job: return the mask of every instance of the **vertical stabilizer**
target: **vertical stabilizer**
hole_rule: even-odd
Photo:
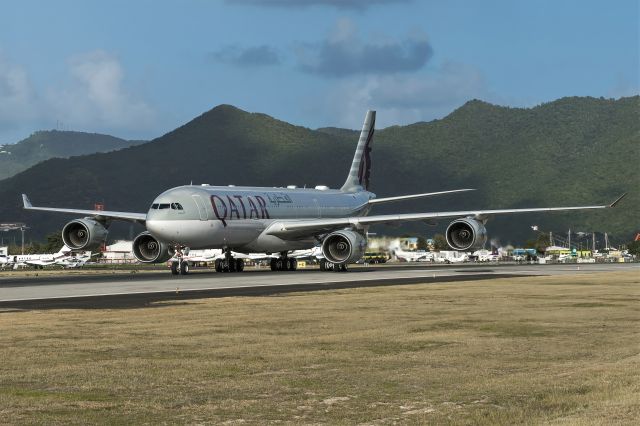
[[[352,192],[362,190],[368,190],[369,186],[369,182],[371,165],[371,146],[374,133],[376,112],[369,110],[366,115],[356,150],[348,176],[341,190],[347,192]]]

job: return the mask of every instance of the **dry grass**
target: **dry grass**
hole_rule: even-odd
[[[295,423],[366,424],[417,423],[492,424],[539,423],[588,424],[635,423],[640,416],[640,325],[640,277],[634,273],[510,279],[289,294],[284,296],[212,299],[175,303],[160,303],[151,308],[100,310],[61,310],[0,313],[0,423],[61,424],[115,423]]]

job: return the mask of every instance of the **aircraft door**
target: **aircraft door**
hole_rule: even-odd
[[[198,209],[199,215],[201,221],[206,221],[207,219],[207,212],[206,207],[202,198],[200,195],[192,195],[193,199],[196,204]]]

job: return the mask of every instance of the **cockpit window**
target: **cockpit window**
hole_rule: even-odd
[[[166,203],[167,204],[162,203],[160,204],[159,205],[159,209],[168,209],[170,208],[170,204]]]
[[[154,209],[158,209],[159,204],[155,203],[153,204],[152,204],[151,208]]]
[[[171,209],[178,210],[183,210],[183,208],[181,204],[179,203],[171,203]]]

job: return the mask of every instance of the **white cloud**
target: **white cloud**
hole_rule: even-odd
[[[124,87],[124,72],[118,58],[102,50],[98,50],[73,57],[70,61],[71,84],[67,87],[47,90],[47,101],[50,107],[49,112],[69,123],[74,127],[101,128],[109,128],[138,131],[150,128],[154,124],[156,117],[154,110],[145,102],[137,98]]]
[[[467,101],[476,98],[495,102],[500,101],[490,90],[482,72],[470,66],[452,62],[446,62],[436,69],[409,76],[403,75],[376,75],[363,78],[353,78],[336,85],[327,98],[328,110],[335,111],[335,116],[329,118],[337,125],[353,128],[361,121],[364,113],[368,109],[376,109],[378,113],[377,122],[380,127],[399,124],[407,124],[419,121],[427,121],[443,117]]]
[[[156,134],[157,115],[152,107],[125,88],[125,73],[119,60],[113,55],[101,50],[97,50],[72,57],[68,62],[67,79],[55,86],[49,85],[40,89],[34,84],[25,68],[9,61],[0,53],[0,134],[3,140],[16,132],[24,135],[40,129],[52,128],[58,121],[64,122],[66,128],[94,132],[112,133],[117,136],[129,137],[152,133]],[[15,140],[4,140],[1,142],[15,142]]]
[[[35,110],[35,93],[26,71],[22,67],[12,64],[0,53],[0,130],[17,127],[18,124],[26,120],[32,119],[38,114]]]

